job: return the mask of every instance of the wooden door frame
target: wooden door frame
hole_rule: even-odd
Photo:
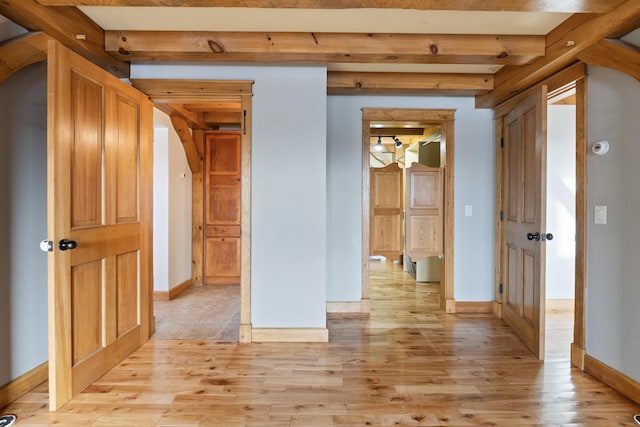
[[[240,124],[241,140],[241,266],[239,342],[244,343],[252,342],[251,309],[251,169],[252,137],[252,88],[254,80],[200,80],[178,79],[132,79],[133,85],[150,96],[156,107],[170,116],[174,114],[180,117],[184,122],[191,123],[193,130],[192,135],[181,135],[182,140],[192,173],[192,272],[191,283],[198,283],[203,281],[204,232],[204,208],[203,204],[204,186],[204,128],[198,128],[191,115],[185,115],[183,109],[179,108],[181,104],[207,103],[215,100],[240,101],[241,120]]]
[[[501,148],[504,116],[520,101],[542,85],[547,85],[549,95],[575,83],[576,97],[576,210],[575,289],[574,324],[574,339],[571,345],[571,361],[572,365],[584,370],[586,328],[585,317],[586,263],[587,221],[587,162],[587,104],[586,71],[584,63],[576,63],[517,96],[508,100],[495,108],[496,134],[496,214],[495,285],[493,309],[494,314],[501,319],[503,314],[501,286],[502,268],[502,255],[504,240],[504,231],[500,213],[504,210],[502,198],[503,184],[503,162]]]
[[[370,232],[370,126],[372,121],[416,121],[426,124],[440,126],[442,137],[441,151],[442,165],[445,169],[444,206],[444,256],[441,261],[440,302],[441,309],[449,313],[455,313],[454,284],[454,150],[454,123],[455,109],[416,109],[388,108],[362,108],[362,244],[362,306],[369,308],[369,266]]]

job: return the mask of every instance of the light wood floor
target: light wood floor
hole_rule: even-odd
[[[485,425],[514,426],[635,426],[631,416],[640,411],[640,407],[582,372],[570,368],[568,359],[558,354],[544,363],[535,360],[503,322],[488,315],[447,315],[439,311],[437,284],[417,284],[407,275],[390,264],[373,264],[371,315],[329,315],[330,344],[258,344],[244,345],[206,341],[152,340],[56,413],[48,413],[46,387],[42,386],[5,409],[5,413],[17,413],[19,426],[73,425],[100,426],[370,426],[462,426]]]

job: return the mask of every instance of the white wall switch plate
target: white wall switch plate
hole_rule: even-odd
[[[465,205],[465,216],[467,217],[471,217],[473,213],[472,205]]]
[[[596,205],[595,208],[594,216],[594,220],[595,224],[606,224],[607,222],[607,206]]]

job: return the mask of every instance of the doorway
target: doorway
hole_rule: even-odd
[[[545,360],[565,360],[569,358],[573,332],[573,323],[575,299],[575,240],[576,218],[576,92],[574,84],[549,97],[547,106],[547,230],[553,233],[553,241],[547,245],[546,260],[546,273],[545,296],[546,300],[545,321]]]
[[[364,108],[362,112],[362,160],[363,215],[362,226],[362,299],[365,303],[369,298],[369,268],[371,249],[371,223],[372,219],[371,198],[371,150],[372,138],[377,145],[377,136],[383,135],[371,135],[378,132],[387,133],[398,127],[417,128],[434,127],[440,129],[440,150],[441,166],[444,170],[442,228],[442,257],[440,261],[440,307],[448,313],[455,313],[455,301],[453,297],[453,195],[454,159],[454,110],[414,109],[372,109]],[[380,131],[372,131],[372,129],[387,129]]]

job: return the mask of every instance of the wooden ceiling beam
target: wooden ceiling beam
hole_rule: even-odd
[[[608,13],[624,0],[475,0],[325,0],[38,0],[41,4],[49,6],[77,6],[82,5],[105,6],[157,6],[180,7],[235,7],[258,8],[289,8],[312,9],[348,9],[371,8],[429,10],[495,11],[544,12],[585,13]]]
[[[449,74],[427,73],[387,73],[365,72],[329,72],[327,78],[327,90],[329,94],[430,94],[439,93],[475,95],[493,90],[493,75],[487,74]]]
[[[129,77],[129,64],[116,59],[104,51],[104,30],[75,7],[45,7],[33,0],[1,0],[0,5],[0,14],[21,26],[31,31],[43,31],[80,55],[119,77]]]
[[[611,68],[620,71],[629,75],[640,81],[640,53],[637,48],[631,45],[625,45],[605,40],[602,40],[580,53],[577,58],[589,65],[601,66]]]
[[[231,62],[323,62],[376,63],[418,63],[483,64],[518,65],[528,63],[545,54],[545,36],[517,35],[442,35],[367,33],[298,33],[165,31],[106,31],[105,49],[118,59],[130,61],[208,61]]]
[[[195,142],[190,130],[188,123],[180,117],[175,115],[171,115],[170,118],[176,132],[181,140],[191,172],[196,173],[200,172],[201,168],[201,159]]]
[[[188,110],[199,112],[217,111],[226,112],[240,112],[242,108],[240,101],[213,101],[209,102],[203,102],[199,103],[185,104],[184,107]]]
[[[0,85],[13,74],[23,68],[34,63],[46,61],[47,55],[47,45],[50,38],[45,34],[41,32],[33,32],[13,38],[5,42],[0,45]]]
[[[372,137],[383,136],[419,136],[423,135],[424,128],[405,128],[399,127],[383,128],[372,127],[370,130],[370,134]]]
[[[622,28],[626,28],[632,23],[637,22],[640,17],[640,0],[628,0],[608,14],[596,16],[568,31],[562,37],[547,37],[554,41],[547,46],[547,52],[545,56],[536,60],[530,64],[517,67],[508,66],[497,72],[495,76],[495,90],[488,94],[476,96],[476,108],[491,108],[522,92],[546,78],[576,62],[579,54]]]

